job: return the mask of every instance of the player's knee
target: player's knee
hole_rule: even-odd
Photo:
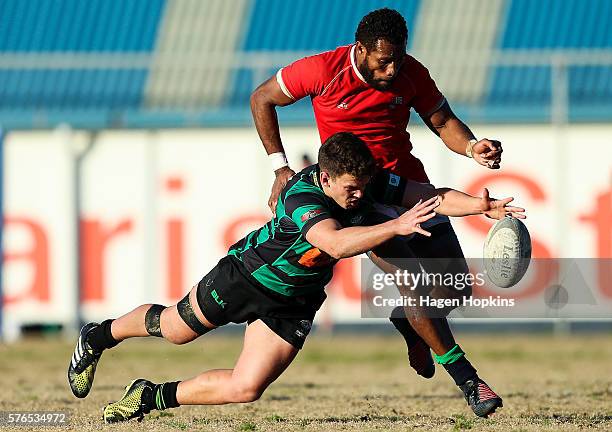
[[[154,304],[148,304],[141,307],[146,308],[145,321],[145,327],[149,335],[162,338],[174,344],[183,344],[189,342],[194,339],[193,333],[184,329],[185,328],[174,321],[179,318],[178,315],[174,316],[172,308],[169,308],[162,305]]]
[[[267,387],[258,383],[247,381],[237,381],[232,390],[232,396],[233,402],[244,403],[253,402],[259,399],[264,392]]]
[[[190,342],[198,337],[196,333],[186,326],[182,318],[175,307],[170,307],[165,309],[161,317],[162,326],[162,332],[163,336],[167,341],[177,345],[181,345]]]
[[[164,327],[163,332],[163,336],[167,341],[172,343],[178,345],[186,344],[194,339],[193,334],[188,334],[179,330]]]

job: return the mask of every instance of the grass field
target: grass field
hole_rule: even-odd
[[[232,431],[398,431],[415,430],[438,431],[475,430],[504,431],[535,431],[612,430],[612,335],[555,337],[546,335],[461,336],[460,341],[481,374],[504,399],[505,406],[492,419],[478,419],[471,412],[443,369],[439,367],[433,380],[423,380],[408,367],[403,341],[393,335],[379,336],[358,336],[314,334],[285,374],[269,388],[260,400],[252,404],[203,407],[185,407],[147,416],[142,423],[132,421],[126,424],[104,425],[101,420],[101,406],[121,396],[124,386],[136,377],[145,377],[157,382],[189,377],[205,369],[231,366],[240,349],[240,337],[210,335],[186,346],[174,346],[159,340],[130,340],[103,355],[92,392],[84,401],[74,398],[68,388],[65,375],[73,344],[60,339],[35,339],[0,347],[1,411],[59,410],[70,413],[70,426],[37,428],[31,430],[135,430],[164,431],[187,430]]]

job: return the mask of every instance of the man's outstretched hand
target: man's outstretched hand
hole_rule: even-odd
[[[274,171],[276,177],[272,187],[271,193],[268,201],[268,205],[274,217],[276,216],[276,209],[278,198],[282,190],[286,185],[289,180],[295,173],[292,169],[287,166]]]
[[[439,206],[440,200],[437,195],[425,201],[420,200],[409,210],[405,212],[395,220],[397,227],[397,235],[409,235],[415,233],[428,237],[432,236],[430,232],[425,230],[420,225],[432,218],[436,215],[434,209]]]
[[[525,209],[518,207],[508,206],[506,205],[515,199],[510,197],[499,200],[489,197],[489,192],[487,188],[484,188],[482,198],[481,197],[480,209],[484,215],[490,218],[499,220],[508,215],[521,219],[526,219]]]

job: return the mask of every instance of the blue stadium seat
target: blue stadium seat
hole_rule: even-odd
[[[500,39],[500,46],[504,49],[561,49],[612,48],[612,28],[609,21],[612,16],[612,0],[541,0],[537,1],[527,0],[511,0],[505,22],[502,26],[505,30]]]
[[[612,48],[612,27],[609,22],[612,15],[612,0],[543,0],[536,2],[529,0],[511,0],[499,42],[499,49],[504,50],[550,50],[562,53],[567,50],[599,50]],[[490,85],[487,100],[488,105],[512,105],[515,109],[524,105],[539,106],[544,109],[551,103],[552,87],[552,72],[549,66],[499,66],[493,70],[489,78]],[[570,109],[578,105],[603,105],[612,106],[612,66],[570,66],[568,72]]]
[[[0,52],[42,52],[138,52],[149,51],[153,49],[159,21],[162,15],[165,0],[1,0],[0,5]]]
[[[409,29],[413,28],[420,1],[390,0],[353,0],[349,2],[342,0],[296,0],[290,1],[268,0],[257,0],[254,5],[243,49],[247,51],[323,51],[353,42],[356,28],[361,18],[367,13],[375,9],[387,7],[400,11],[406,19]]]
[[[367,12],[385,6],[399,10],[405,16],[411,34],[428,9],[418,0],[248,0],[239,14],[230,9],[233,27],[224,26],[229,8],[212,7],[208,1],[184,3],[180,0],[0,0],[0,122],[20,117],[23,111],[30,111],[40,118],[60,118],[69,111],[73,117],[83,111],[109,117],[143,118],[150,113],[152,121],[159,121],[167,109],[169,122],[184,116],[188,123],[198,116],[193,112],[236,112],[231,118],[248,118],[248,97],[264,76],[246,67],[233,68],[230,62],[220,70],[229,74],[229,87],[216,98],[201,93],[195,100],[180,86],[172,86],[173,70],[182,68],[175,63],[173,47],[182,47],[177,54],[193,58],[192,30],[210,29],[215,35],[204,32],[209,43],[219,34],[237,54],[280,54],[294,60],[306,53],[319,52],[352,42],[357,24]],[[590,50],[612,52],[612,0],[505,0],[493,49],[501,52],[562,53]],[[496,111],[495,119],[522,121],[533,113],[542,122],[549,118],[554,72],[548,64],[505,64],[488,69],[480,103],[465,102],[464,111],[468,117],[487,120],[487,114]],[[570,119],[612,120],[612,65],[570,65],[567,70]],[[101,56],[116,56],[136,62],[118,68],[103,63],[92,66],[87,59],[100,60]],[[185,15],[210,18],[218,16],[219,30],[209,26],[201,27],[201,19],[192,19],[187,28],[181,27]],[[307,101],[281,112],[295,119],[310,118],[302,115],[309,110]],[[418,44],[418,49],[440,49],[440,40],[428,33],[427,41]],[[266,77],[273,75],[281,64],[266,64]],[[184,67],[200,78],[198,69],[187,63]],[[172,10],[173,27],[163,18]],[[157,44],[165,49],[156,57]],[[140,62],[143,58],[152,60],[150,65]]]
[[[121,54],[151,52],[154,48],[158,25],[163,13],[165,0],[3,0],[0,4],[0,56],[5,55],[36,60],[36,56],[63,54],[66,58],[86,62],[87,58],[79,59],[78,55]],[[81,66],[46,65],[42,63],[33,69],[0,69],[0,110],[31,110],[41,112],[69,110],[86,110],[117,111],[140,108],[144,91],[148,69],[119,69],[101,66],[97,68]]]

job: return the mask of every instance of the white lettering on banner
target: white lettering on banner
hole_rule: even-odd
[[[169,303],[178,299],[214,266],[233,242],[268,220],[267,198],[272,180],[265,154],[257,144],[256,132],[250,129],[214,130],[103,132],[85,161],[83,211],[80,222],[84,239],[82,265],[85,319],[102,319],[120,314],[136,305],[147,302]],[[414,153],[425,163],[431,182],[480,195],[485,185],[495,197],[515,196],[515,204],[528,208],[527,226],[532,234],[534,257],[558,257],[562,237],[575,257],[612,257],[612,189],[610,182],[612,151],[604,138],[612,134],[611,125],[577,125],[568,127],[571,168],[557,166],[554,158],[525,158],[535,146],[540,154],[556,153],[554,130],[547,126],[479,126],[478,135],[499,138],[505,147],[501,171],[492,171],[448,151],[426,128],[411,131]],[[51,132],[13,132],[5,142],[5,262],[3,276],[7,314],[19,322],[70,322],[75,310],[68,299],[74,298],[74,243],[71,239],[71,219],[74,209],[71,160],[64,142]],[[340,261],[328,290],[330,298],[319,315],[334,322],[359,321],[361,292],[358,258]],[[467,257],[481,257],[483,240],[491,222],[481,216],[452,220]],[[290,165],[297,168],[304,153],[314,156],[319,144],[317,130],[310,128],[284,128],[283,133]],[[577,153],[586,140],[597,157],[586,160]],[[562,167],[571,190],[560,190],[556,182]],[[562,217],[569,230],[561,236],[555,221]],[[562,199],[568,214],[557,214],[553,211]],[[612,299],[612,288],[601,288],[600,295]],[[78,131],[72,139],[83,139],[84,134]],[[396,176],[390,176],[390,185],[400,181]]]

